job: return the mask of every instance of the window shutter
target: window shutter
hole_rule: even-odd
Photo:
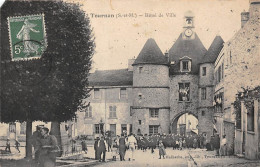
[[[188,71],[191,71],[191,61],[188,61]]]

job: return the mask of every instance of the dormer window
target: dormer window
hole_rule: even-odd
[[[191,70],[191,59],[187,57],[185,57],[181,59],[180,62],[180,71],[183,72],[190,72]]]

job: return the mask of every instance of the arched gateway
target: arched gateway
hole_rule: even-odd
[[[180,118],[186,114],[194,116],[197,120],[198,118],[197,114],[191,113],[193,112],[188,112],[184,111],[184,112],[177,113],[173,118],[172,120],[171,118],[170,128],[170,132],[176,134],[177,134],[178,122]],[[185,125],[188,126],[186,122],[187,122],[185,119]],[[199,121],[198,122],[199,124]]]

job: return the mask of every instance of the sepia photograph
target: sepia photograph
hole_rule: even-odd
[[[125,167],[197,167],[230,166],[235,167],[260,166],[260,0],[52,0],[0,0],[0,70],[0,167],[110,167],[114,166]]]

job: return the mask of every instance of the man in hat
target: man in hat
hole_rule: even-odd
[[[125,160],[124,157],[125,159],[126,147],[126,140],[123,133],[122,133],[120,138],[119,139],[119,147],[120,161],[124,161]]]
[[[101,163],[101,156],[103,153],[103,157],[102,161],[105,162],[105,159],[107,148],[108,147],[106,141],[104,140],[104,136],[101,136],[101,138],[98,142],[98,147],[97,145],[98,151],[99,160]]]
[[[57,154],[59,151],[59,149],[56,137],[53,135],[49,135],[49,130],[47,127],[43,127],[41,130],[41,132],[42,138],[40,139],[41,145],[40,154],[39,156],[40,166],[47,167],[55,167],[56,165],[56,158]]]
[[[10,142],[9,138],[7,138],[5,151],[11,153],[10,146]]]
[[[98,143],[100,139],[98,136],[95,140],[94,146],[95,154],[95,160],[98,160],[99,159],[98,154]]]
[[[37,125],[36,127],[36,131],[32,133],[34,134],[31,136],[31,141],[33,142],[31,142],[34,148],[35,158],[36,163],[38,163],[40,150],[41,146],[41,144],[40,140],[42,136],[40,130],[41,132],[41,129],[45,126],[41,125]]]

